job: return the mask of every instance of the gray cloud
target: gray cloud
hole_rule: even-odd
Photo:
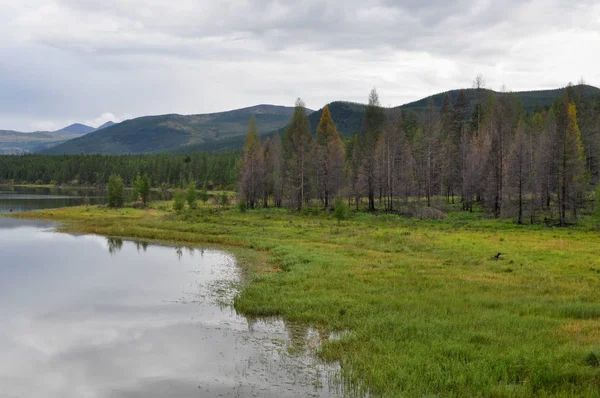
[[[590,84],[600,84],[600,74],[595,66],[599,58],[590,49],[600,47],[600,4],[587,0],[574,5],[566,0],[494,1],[461,0],[452,2],[439,0],[421,1],[366,0],[328,1],[225,0],[218,2],[199,0],[105,0],[33,0],[24,5],[0,0],[0,55],[4,61],[0,67],[0,128],[32,129],[38,126],[97,119],[106,112],[121,118],[165,112],[194,113],[229,109],[261,102],[290,104],[300,95],[312,109],[336,99],[363,101],[371,87],[376,86],[384,103],[396,105],[451,88],[469,86],[474,76],[482,72],[491,88],[527,89],[555,87],[584,76]]]

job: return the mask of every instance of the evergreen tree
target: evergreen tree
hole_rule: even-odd
[[[116,208],[122,207],[124,203],[124,186],[122,178],[116,174],[112,174],[109,178],[107,188],[107,203],[109,207]]]
[[[136,194],[141,200],[144,206],[147,206],[150,200],[150,194],[151,188],[149,180],[147,174],[139,174],[138,175],[135,181],[134,186]]]

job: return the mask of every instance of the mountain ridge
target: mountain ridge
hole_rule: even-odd
[[[257,118],[257,125],[263,136],[271,135],[276,131],[283,131],[287,126],[294,108],[276,105],[261,104],[244,108],[221,112],[191,115],[170,114],[139,117],[105,128],[102,133],[94,132],[42,151],[47,154],[63,154],[96,153],[114,154],[170,152],[186,152],[216,150],[238,149],[242,147],[249,117],[253,115]],[[498,95],[514,95],[522,101],[524,111],[531,112],[535,109],[550,106],[561,94],[564,88],[503,93],[487,89],[453,89],[398,106],[386,109],[386,111],[400,110],[418,113],[426,109],[430,103],[438,109],[443,99],[447,94],[453,101],[460,91],[464,91],[472,109],[475,95],[487,97],[491,93]],[[335,101],[328,104],[333,118],[341,135],[346,136],[361,131],[365,105],[346,101]],[[315,132],[322,113],[322,108],[316,111],[307,110],[312,132]],[[593,86],[574,86],[584,90],[588,96],[600,96],[600,89]]]

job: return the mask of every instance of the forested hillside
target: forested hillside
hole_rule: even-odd
[[[250,116],[254,115],[262,135],[271,135],[275,132],[282,132],[286,129],[293,108],[267,105],[260,105],[233,111],[202,115],[169,115],[151,116],[132,119],[45,150],[44,154],[124,154],[170,152],[184,152],[230,150],[240,149],[243,145],[247,122]],[[516,96],[526,113],[531,113],[537,110],[550,107],[560,95],[562,89],[506,93],[499,93],[481,88],[477,89],[455,90],[438,94],[394,108],[386,109],[386,112],[394,112],[400,109],[404,111],[404,120],[408,123],[414,123],[430,104],[435,108],[440,108],[444,97],[448,96],[454,102],[460,91],[466,96],[470,116],[476,103],[492,94],[499,97],[506,95]],[[348,137],[355,133],[364,130],[363,117],[365,105],[338,101],[328,105],[341,137]],[[322,109],[313,113],[307,110],[312,131],[314,135],[321,116]],[[590,86],[581,86],[580,95],[585,98],[596,96],[600,93],[600,89]]]
[[[199,115],[165,115],[141,117],[125,121],[44,151],[43,154],[121,154],[154,153],[168,151],[184,150],[200,144],[210,144],[231,137],[243,135],[249,118],[254,114],[261,128],[268,132],[284,127],[288,121],[294,108],[268,105],[259,105],[253,107],[218,113]]]
[[[239,184],[242,196],[249,207],[274,205],[299,208],[318,200],[326,209],[334,197],[341,195],[359,208],[364,201],[369,210],[395,211],[435,206],[443,198],[448,203],[460,202],[464,210],[471,211],[476,205],[495,217],[514,217],[518,223],[555,220],[562,225],[576,220],[580,211],[589,207],[594,187],[598,186],[600,174],[600,102],[598,97],[590,96],[588,86],[569,86],[550,105],[527,113],[517,94],[499,94],[481,89],[459,92],[454,98],[448,93],[442,97],[440,108],[433,102],[416,116],[401,109],[388,110],[381,107],[377,93],[373,89],[363,115],[363,129],[343,144],[332,112],[326,106],[322,111],[316,135],[312,134],[310,118],[299,101],[288,129],[281,139],[277,135],[258,144],[259,136],[252,124],[246,138]]]
[[[482,88],[476,89],[455,90],[438,94],[394,108],[384,108],[385,113],[393,113],[401,110],[406,129],[413,132],[420,114],[426,111],[429,105],[436,109],[441,108],[444,97],[448,97],[453,103],[461,91],[469,102],[467,115],[471,115],[477,103],[493,94],[497,96],[508,95],[516,96],[526,113],[532,113],[538,110],[550,107],[556,99],[560,97],[562,89],[549,90],[527,91],[503,94]],[[345,102],[331,102],[328,106],[337,128],[342,137],[349,137],[358,132],[363,131],[364,126],[363,122],[365,109],[365,104]],[[241,135],[227,139],[204,143],[180,149],[181,152],[227,150],[241,149],[244,144],[244,139]],[[582,98],[593,98],[600,95],[600,89],[592,86],[579,86],[579,91]],[[321,118],[323,109],[309,113],[309,120],[312,133],[316,134],[317,126]],[[270,137],[274,132],[261,128],[261,135]]]

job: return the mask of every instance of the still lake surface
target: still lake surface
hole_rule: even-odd
[[[234,257],[222,251],[168,247],[88,235],[74,235],[54,232],[52,224],[0,218],[0,393],[0,397],[98,398],[153,397],[306,397],[341,396],[336,382],[338,370],[336,366],[319,363],[309,352],[325,337],[311,329],[274,320],[249,320],[239,315],[229,306],[241,276]]]
[[[30,187],[8,186],[0,186],[0,214],[24,212],[42,209],[47,209],[74,206],[104,204],[106,200],[104,191],[96,189],[80,189],[52,187]],[[152,191],[151,196],[152,200],[171,200],[173,195],[169,192]],[[131,191],[125,191],[126,195]]]

